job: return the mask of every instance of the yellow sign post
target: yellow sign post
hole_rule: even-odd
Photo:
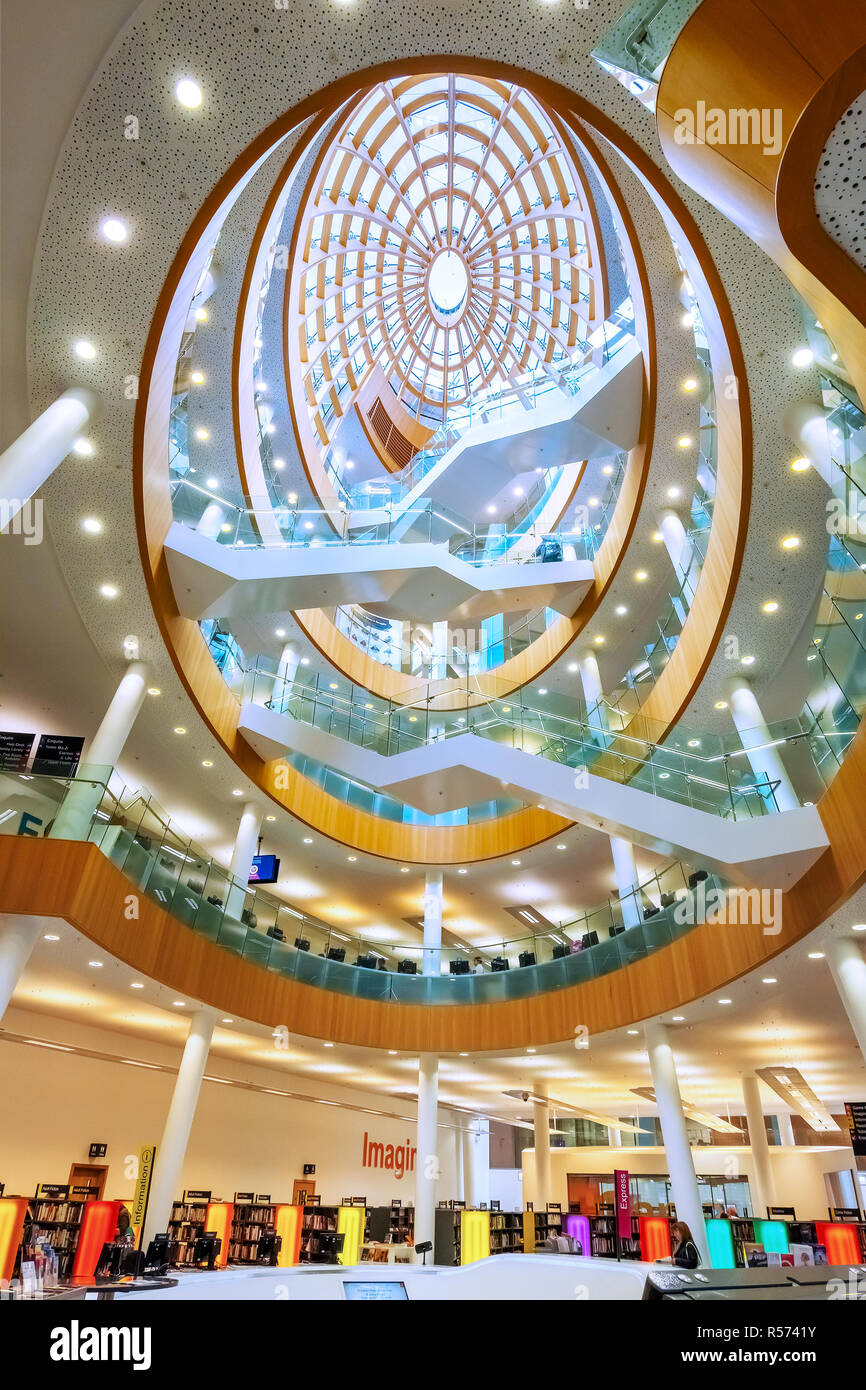
[[[156,1145],[148,1145],[140,1148],[138,1154],[138,1168],[131,1214],[131,1224],[135,1232],[135,1247],[140,1248],[144,1226],[156,1152]]]

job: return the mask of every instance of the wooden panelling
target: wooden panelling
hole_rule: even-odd
[[[503,1003],[429,1006],[364,1000],[296,982],[232,954],[177,921],[156,903],[139,893],[139,918],[129,921],[126,905],[135,886],[93,844],[11,836],[0,838],[0,913],[62,918],[88,938],[135,970],[185,995],[236,1016],[271,1027],[281,1024],[304,1036],[410,1052],[492,1051],[573,1039],[579,1024],[596,1034],[666,1012],[720,988],[787,948],[815,925],[806,905],[791,903],[792,893],[785,896],[782,933],[767,937],[760,926],[702,925],[644,960],[584,984]]]

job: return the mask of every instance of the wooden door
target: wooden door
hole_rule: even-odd
[[[85,1200],[98,1200],[102,1198],[107,1178],[108,1165],[73,1164],[70,1170],[69,1179],[70,1192],[73,1187],[89,1187],[91,1191],[91,1196]]]
[[[305,1205],[309,1195],[314,1195],[316,1191],[316,1182],[314,1178],[304,1178],[300,1179],[295,1179],[293,1183],[292,1205]]]

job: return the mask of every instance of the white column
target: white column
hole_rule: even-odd
[[[741,1080],[753,1163],[750,1184],[754,1215],[765,1218],[769,1206],[776,1205],[775,1186],[761,1102],[758,1076],[746,1073]]]
[[[608,1143],[611,1148],[619,1149],[622,1148],[622,1141],[621,1130],[615,1126],[610,1125],[607,1127],[608,1139]]]
[[[102,800],[103,786],[118,761],[146,695],[148,668],[145,662],[135,661],[127,667],[95,735],[88,748],[86,761],[79,766],[77,776],[68,789],[51,829],[50,838],[73,840],[85,839],[88,835],[94,813]]]
[[[537,1208],[544,1211],[551,1198],[550,1126],[550,1109],[546,1101],[533,1098],[533,1109],[535,1152],[535,1193]],[[546,1086],[538,1086],[539,1093],[546,1096]]]
[[[425,884],[423,929],[424,937],[424,947],[422,971],[423,975],[439,975],[441,971],[442,915],[443,911],[443,876],[441,871],[429,871],[426,876]]]
[[[0,1020],[4,1014],[41,932],[55,926],[52,921],[33,916],[0,915]]]
[[[173,1202],[180,1194],[181,1172],[215,1025],[215,1013],[202,1007],[190,1019],[189,1030],[162,1136],[157,1149],[142,1246],[146,1252],[147,1243],[157,1233],[166,1231]]]
[[[454,1172],[455,1176],[454,1193],[454,1198],[465,1200],[465,1185],[463,1155],[463,1128],[456,1124],[451,1132],[453,1147]]]
[[[257,852],[258,840],[262,817],[261,809],[254,803],[247,803],[243,808],[230,863],[230,873],[233,880],[227,894],[226,909],[227,915],[239,919],[249,890],[248,882],[252,866],[253,858]]]
[[[615,874],[617,887],[621,902],[624,926],[629,927],[637,925],[642,921],[642,915],[639,896],[635,892],[638,886],[638,873],[632,844],[623,837],[611,835],[609,839]]]
[[[772,737],[754,693],[747,681],[738,677],[729,682],[729,708],[756,781],[768,779],[771,784],[778,783],[774,791],[775,802],[780,811],[790,810],[799,807],[800,802],[776,747],[769,747]]]
[[[791,1114],[787,1112],[779,1113],[777,1117],[780,1135],[780,1141],[783,1146],[795,1147],[795,1139],[792,1122]]]
[[[833,937],[826,943],[825,954],[832,976],[863,1057],[866,1062],[866,962],[858,944],[851,937]]]
[[[694,1165],[688,1138],[672,1048],[664,1025],[657,1020],[645,1023],[645,1034],[653,1085],[655,1093],[677,1215],[690,1228],[704,1265],[710,1264],[705,1225]]]
[[[86,427],[97,406],[97,398],[90,390],[76,387],[66,391],[43,412],[0,456],[0,530],[9,527],[22,508],[41,487],[69,453],[76,438]]]
[[[421,1053],[419,1060],[416,1173],[415,1220],[414,1238],[416,1243],[434,1240],[437,1179],[440,1174],[437,1148],[438,1132],[438,1055],[429,1053]]]
[[[266,674],[261,674],[256,681],[253,696],[255,703],[263,705],[269,704],[279,712],[285,711],[291,692],[291,686],[295,679],[300,662],[300,656],[293,644],[287,644],[282,648],[275,675],[270,680]]]
[[[693,544],[686,531],[683,521],[674,509],[664,509],[659,516],[659,528],[668,554],[679,582],[682,586],[684,595],[689,606],[693,601],[701,571]]]
[[[470,1123],[462,1132],[463,1198],[468,1208],[475,1203],[476,1176],[476,1150],[474,1142],[473,1130]]]
[[[473,1158],[474,1172],[473,1193],[475,1206],[490,1201],[490,1169],[489,1152],[490,1146],[489,1121],[479,1117],[473,1122],[472,1131]]]
[[[585,649],[578,654],[578,665],[587,713],[587,719],[591,729],[591,738],[604,747],[607,741],[605,735],[609,727],[597,657],[593,649]]]
[[[198,533],[209,539],[217,539],[221,531],[221,527],[225,521],[227,513],[225,506],[211,499],[206,506],[195,528]]]

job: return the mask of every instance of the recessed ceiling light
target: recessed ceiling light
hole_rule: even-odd
[[[409,872],[409,868],[407,867],[400,867],[400,872],[404,874],[408,874]]]
[[[303,837],[303,844],[313,844],[313,837]]]
[[[639,570],[635,572],[635,579],[639,582],[645,581],[648,577],[648,573],[644,570]]]
[[[603,465],[602,471],[603,475],[607,476],[611,476],[613,473],[613,466],[609,464]]]
[[[229,1017],[225,1017],[220,1020],[224,1024],[229,1024],[233,1023],[233,1019]]]
[[[659,776],[661,780],[668,780],[670,775],[669,772],[660,772]]]
[[[275,635],[279,638],[285,638],[286,634],[286,630],[282,628],[275,629]]]
[[[672,486],[667,489],[667,495],[670,500],[675,500],[679,499],[681,492],[680,488],[677,486]]]
[[[577,662],[570,662],[567,667],[567,671],[572,674],[576,674],[579,668]]]
[[[175,1000],[177,1001],[173,1001],[173,1007],[181,1008],[185,1007],[185,1001],[181,1001]]]
[[[724,700],[720,700],[715,702],[714,708],[717,710],[723,710],[728,708],[728,702]]]
[[[798,548],[800,544],[800,538],[795,535],[791,535],[784,538],[781,543],[782,547],[787,550],[792,550]]]
[[[728,998],[722,998],[717,1001],[719,1005],[730,1005],[732,1002],[732,1000]]]
[[[196,308],[194,316],[198,322],[206,322],[209,316],[207,308],[203,306],[200,306]]]
[[[357,856],[351,855],[346,858],[348,858],[348,862],[357,862]]]
[[[866,923],[858,923],[852,925],[851,930],[855,932],[862,932],[866,931]]]
[[[202,766],[206,768],[212,768],[213,764],[212,760],[207,759],[202,761]]]
[[[103,962],[94,960],[88,962],[88,965],[92,968],[103,968]]]
[[[92,517],[85,517],[81,523],[82,528],[87,534],[96,535],[101,533],[103,529],[102,523],[98,518]]]
[[[327,1041],[323,1044],[327,1048],[333,1048],[335,1044],[333,1042]]]
[[[175,735],[186,735],[186,728],[182,726],[175,726],[174,731]]]
[[[755,663],[755,659],[754,655],[744,655],[741,659],[741,664],[745,666],[749,666]]]
[[[274,822],[277,818],[273,815],[267,815],[264,819],[269,822]]]
[[[396,1050],[388,1050],[388,1055],[390,1056],[394,1056],[398,1055]]]
[[[148,687],[147,692],[148,696],[156,697],[161,695],[161,688],[153,686],[152,687]]]
[[[458,874],[462,875],[466,875],[469,871],[464,867],[460,867],[462,868],[458,868]]]
[[[651,540],[652,538],[653,543],[657,544],[662,542],[664,538],[661,531],[656,531],[652,533]]]
[[[595,645],[604,645],[606,638],[602,635],[596,635],[593,640]]]
[[[537,693],[541,696],[544,696],[548,693],[546,688],[539,688]]]
[[[688,747],[700,747],[701,740],[697,738],[693,738],[688,741]]]
[[[242,789],[232,789],[232,796],[239,797],[243,795]]]
[[[73,452],[80,457],[91,457],[94,453],[94,447],[91,442],[84,438],[77,438],[73,444]]]
[[[767,614],[771,614],[777,612],[779,607],[779,602],[772,600],[767,600],[762,606],[762,611]]]
[[[808,958],[812,960],[818,960],[824,958],[824,953],[819,951],[808,952]]]
[[[683,390],[687,392],[694,392],[698,387],[698,383],[697,379],[693,377],[689,377],[683,381]]]
[[[567,848],[566,844],[561,843],[556,845],[556,849],[559,851],[563,851]]]
[[[625,616],[628,612],[627,606],[620,604],[615,609],[615,613],[619,616]]]
[[[209,439],[210,433],[208,429],[204,427],[199,427],[195,429],[195,438],[200,441],[205,441]]]
[[[309,666],[309,657],[302,657],[299,665],[305,666]]]
[[[274,468],[281,471],[285,468],[285,460],[281,458],[275,458],[273,461]]]
[[[519,859],[513,859],[511,862],[512,866],[516,867],[520,866],[522,861]]]
[[[639,1035],[639,1029],[628,1029],[627,1031],[628,1035],[635,1036]]]
[[[531,1047],[527,1047],[529,1048],[526,1048],[526,1053],[529,1054],[534,1054],[536,1053],[536,1049]]]
[[[73,349],[76,355],[83,360],[93,360],[96,356],[96,349],[92,343],[87,340],[81,339],[74,342]]]
[[[685,1021],[684,1016],[680,1015],[672,1016],[672,1021],[676,1022],[680,1022]]]
[[[216,477],[212,477],[207,479],[206,486],[209,489],[214,490],[219,487],[219,481]]]
[[[802,456],[793,460],[790,466],[792,471],[796,473],[801,473],[809,470],[811,463],[808,457]]]
[[[205,383],[205,373],[198,368],[191,373],[191,380],[193,384],[202,385]]]
[[[693,312],[687,310],[681,317],[681,325],[685,328],[689,328],[693,327],[695,321]]]
[[[593,509],[599,505],[599,499],[596,497],[592,497],[588,499],[588,506]]]
[[[106,217],[100,225],[100,231],[103,237],[110,242],[118,244],[127,240],[129,233],[126,224],[118,218],[114,217]]]
[[[58,935],[54,934],[45,934],[43,938],[44,940],[52,942],[56,942],[60,939]],[[854,928],[855,930],[858,928]]]
[[[470,1055],[466,1052],[460,1052],[459,1055],[460,1057],[465,1058],[469,1056]]]
[[[201,105],[203,98],[203,93],[197,82],[190,78],[181,78],[175,86],[175,94],[179,102],[187,109],[195,109]]]
[[[762,983],[769,985],[777,983],[777,977],[762,977]]]
[[[792,354],[791,361],[793,366],[799,368],[804,368],[810,366],[814,359],[814,354],[810,348],[806,347],[800,347]]]
[[[99,591],[102,596],[107,599],[113,599],[118,596],[118,591],[116,587],[108,582],[100,586]]]
[[[486,509],[488,514],[493,515],[496,513],[496,506],[493,504],[488,504]]]

